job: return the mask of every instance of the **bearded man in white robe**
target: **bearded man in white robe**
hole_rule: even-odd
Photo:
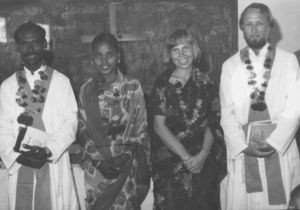
[[[18,70],[1,84],[0,91],[0,156],[9,174],[9,206],[11,210],[74,210],[78,209],[78,205],[76,197],[76,193],[67,150],[70,144],[74,141],[77,128],[77,106],[73,91],[68,78],[45,64],[44,57],[44,52],[46,45],[45,34],[45,30],[38,25],[31,22],[26,22],[17,28],[14,37],[17,46],[17,50],[20,54],[22,60],[22,64]],[[34,142],[21,143],[27,136],[36,141]],[[35,134],[29,131],[39,131]]]
[[[300,183],[300,163],[298,150],[294,136],[299,125],[300,85],[297,81],[299,76],[299,68],[297,60],[293,54],[271,45],[268,41],[273,23],[271,12],[265,4],[253,3],[244,10],[240,19],[240,28],[243,32],[248,46],[225,61],[222,69],[220,89],[221,111],[221,122],[224,132],[227,151],[227,175],[221,184],[221,205],[223,210],[246,210],[287,209],[290,193],[295,186]],[[247,142],[247,135],[250,131],[249,124],[257,121],[268,122],[269,131],[264,130],[257,136],[250,135]]]

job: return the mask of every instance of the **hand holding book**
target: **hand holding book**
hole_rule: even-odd
[[[42,148],[46,147],[48,141],[49,143],[52,139],[52,135],[48,133],[32,127],[27,127],[23,128],[23,126],[20,130],[14,149],[17,152],[27,151],[31,149],[32,150],[34,150],[35,146],[37,148]],[[24,145],[27,145],[25,148]]]
[[[15,160],[20,164],[25,165],[25,166],[38,169],[42,167],[46,162],[47,160],[47,154],[44,148],[43,148],[36,146],[33,147],[25,144],[26,145],[21,145],[26,149],[28,149],[28,151],[23,151],[19,152],[22,154]]]
[[[16,160],[18,163],[32,168],[36,168],[38,169],[42,167],[48,160],[49,162],[48,158],[52,155],[50,150],[46,147],[46,143],[51,140],[52,137],[51,134],[45,132],[35,128],[31,127],[21,127],[17,139],[14,149],[17,152],[21,153],[21,154]]]
[[[271,156],[275,151],[275,149],[271,147],[268,143],[265,142],[264,145],[250,145],[245,149],[243,151],[244,154],[250,156],[259,158],[263,158]]]
[[[246,141],[248,145],[248,146],[243,152],[247,155],[255,157],[268,157],[272,155],[275,151],[276,150],[272,147],[265,141],[271,134],[276,127],[275,123],[269,120],[265,120],[267,121],[257,121],[246,124],[243,128],[245,133],[247,137]]]

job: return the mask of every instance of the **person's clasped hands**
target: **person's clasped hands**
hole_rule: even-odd
[[[268,157],[272,155],[272,154],[277,151],[271,146],[263,139],[256,137],[251,137],[250,142],[247,148],[243,151],[245,155],[261,158]]]
[[[129,154],[125,153],[122,154],[111,158],[112,159],[102,160],[98,160],[92,159],[92,162],[93,166],[97,168],[104,177],[108,179],[116,179],[123,170],[123,166],[124,167],[131,156]]]
[[[22,151],[20,152],[21,154],[16,160],[19,164],[27,166],[32,168],[39,169],[46,163],[48,159],[51,155],[47,149],[45,147],[33,146],[25,144],[23,144],[23,147],[28,150],[26,151]]]
[[[196,174],[200,173],[205,163],[205,161],[209,153],[204,150],[201,150],[199,153],[193,156],[192,156],[186,160],[183,161],[183,162],[188,170],[193,173],[197,173]]]

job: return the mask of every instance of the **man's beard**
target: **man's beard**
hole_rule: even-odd
[[[258,40],[254,39],[250,39],[246,37],[245,36],[245,40],[248,45],[251,49],[260,49],[264,47],[267,42],[266,39],[260,39]]]

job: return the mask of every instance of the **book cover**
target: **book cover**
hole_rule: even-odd
[[[273,121],[269,120],[265,120],[263,121],[255,121],[248,124],[247,132],[246,136],[247,135],[246,143],[249,144],[252,138],[253,139],[260,139],[264,140],[269,137],[276,127],[276,123]]]
[[[23,144],[27,144],[33,146],[45,147],[47,142],[52,140],[52,135],[48,133],[38,129],[31,127],[27,127],[24,129],[23,127],[23,130],[20,130],[14,150],[18,152],[23,151],[29,151],[23,147]],[[23,139],[22,137],[23,135]]]

